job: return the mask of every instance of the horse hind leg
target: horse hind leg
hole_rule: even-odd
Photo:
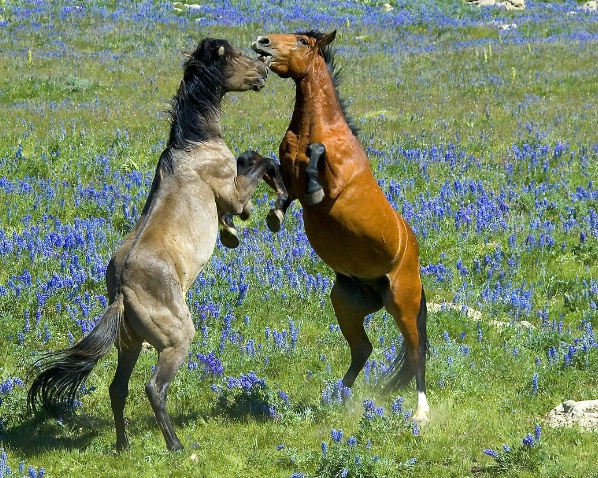
[[[167,348],[159,352],[157,364],[151,377],[145,388],[145,390],[155,415],[158,424],[161,430],[169,450],[172,451],[182,450],[183,446],[177,436],[167,411],[166,405],[168,389],[170,384],[174,378],[188,352],[188,348],[178,344],[179,345]]]
[[[325,151],[325,146],[320,143],[311,143],[306,150],[309,157],[309,161],[306,170],[306,187],[304,201],[306,205],[318,205],[324,198],[324,192],[322,187],[318,181],[318,172],[320,161],[324,159]]]
[[[132,331],[127,331],[123,333],[121,328],[121,337],[127,333],[127,342],[122,341],[117,343],[118,353],[118,364],[114,378],[110,386],[109,391],[114,419],[116,432],[116,447],[118,451],[122,451],[128,447],[129,443],[126,435],[124,413],[125,404],[128,394],[128,387],[130,378],[135,365],[138,359],[142,346],[142,341],[135,336],[135,340],[131,340]]]
[[[369,314],[379,310],[382,306],[382,300],[376,292],[355,280],[337,273],[337,278],[330,295],[335,314],[344,337],[349,344],[351,355],[351,363],[343,379],[343,385],[351,387],[371,354],[373,348],[364,328],[364,318]]]
[[[403,336],[403,345],[393,369],[393,375],[385,388],[389,391],[407,385],[415,375],[416,380],[417,402],[416,410],[413,416],[413,420],[420,425],[426,425],[429,421],[429,408],[426,395],[425,374],[425,364],[428,348],[428,344],[426,328],[427,314],[426,302],[423,287],[406,287],[402,280],[402,288],[396,283],[390,283],[388,291],[383,297],[385,307],[393,317]]]

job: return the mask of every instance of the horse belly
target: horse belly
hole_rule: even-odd
[[[378,278],[390,272],[393,268],[402,244],[400,226],[397,213],[389,206],[370,210],[351,206],[352,214],[349,216],[344,214],[341,202],[337,200],[327,214],[320,214],[317,209],[304,209],[304,224],[307,237],[318,256],[335,271],[345,275],[363,278]]]

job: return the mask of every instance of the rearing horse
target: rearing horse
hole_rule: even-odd
[[[279,149],[280,169],[290,199],[270,213],[268,223],[272,230],[280,226],[285,209],[294,198],[302,203],[305,231],[314,250],[337,274],[331,293],[331,301],[342,332],[350,347],[351,364],[343,379],[344,386],[351,386],[372,352],[372,346],[364,328],[364,317],[384,307],[392,315],[404,338],[402,349],[398,355],[387,389],[405,385],[415,376],[418,399],[414,420],[422,424],[427,423],[429,410],[425,392],[425,362],[428,349],[426,326],[427,308],[419,270],[418,243],[412,230],[402,216],[393,209],[374,177],[364,149],[348,123],[336,90],[333,53],[328,45],[335,39],[336,30],[329,34],[312,31],[298,34],[273,34],[258,37],[252,47],[273,72],[284,78],[292,78],[296,85],[296,99],[291,121]],[[277,216],[281,218],[278,224],[270,225]]]
[[[287,197],[274,160],[256,161],[238,171],[237,160],[223,141],[220,117],[222,100],[226,92],[260,90],[265,84],[268,69],[259,61],[249,57],[225,41],[207,38],[202,41],[186,62],[183,80],[172,103],[170,139],[160,158],[151,188],[139,221],[116,251],[107,268],[106,277],[109,305],[91,332],[70,348],[47,354],[36,364],[27,402],[34,411],[40,408],[59,416],[72,409],[77,392],[96,364],[115,345],[118,351],[118,366],[109,390],[116,431],[116,445],[119,451],[128,445],[123,414],[131,375],[145,340],[158,351],[158,359],[145,390],[169,450],[182,449],[166,409],[168,388],[184,360],[195,335],[194,324],[185,300],[187,291],[210,259],[216,243],[219,219],[224,214],[247,214],[250,195],[265,172],[280,186],[279,193]]]

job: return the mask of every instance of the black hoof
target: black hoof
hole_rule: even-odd
[[[239,216],[241,220],[245,221],[248,220],[251,215],[253,208],[252,202],[250,200],[245,206],[243,210]]]
[[[233,249],[238,247],[240,243],[237,230],[233,228],[223,227],[220,231],[220,240],[222,245],[230,249]]]
[[[284,221],[284,213],[279,209],[271,209],[268,214],[266,218],[267,225],[270,231],[275,233],[280,231],[282,225]]]
[[[184,448],[181,443],[177,441],[177,442],[167,446],[169,451],[175,452],[184,450]]]

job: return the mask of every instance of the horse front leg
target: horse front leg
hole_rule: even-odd
[[[306,170],[306,187],[304,201],[306,205],[317,205],[324,199],[324,192],[322,187],[318,180],[318,171],[321,163],[319,162],[324,159],[324,156],[326,151],[325,146],[321,143],[311,143],[306,150],[309,157],[309,161]]]
[[[273,159],[264,157],[255,151],[248,151],[239,156],[238,162],[248,167],[250,165],[265,161],[269,162],[270,167],[263,173],[262,178],[275,193],[276,197],[274,208],[270,210],[266,218],[267,225],[270,231],[275,233],[279,231],[284,221],[286,211],[292,202],[292,200],[289,196],[282,177],[279,164]]]
[[[221,226],[219,235],[222,245],[230,249],[237,248],[240,244],[238,232],[234,223],[233,215],[229,213],[220,213],[220,224]]]
[[[228,248],[237,248],[240,244],[238,232],[234,223],[234,218],[232,214],[224,212],[220,214],[220,218],[219,218],[221,227],[220,232],[220,240],[223,245]],[[251,157],[245,153],[237,158],[237,175],[243,174],[254,161]],[[239,216],[245,222],[250,217],[253,207],[251,201],[248,201]]]

